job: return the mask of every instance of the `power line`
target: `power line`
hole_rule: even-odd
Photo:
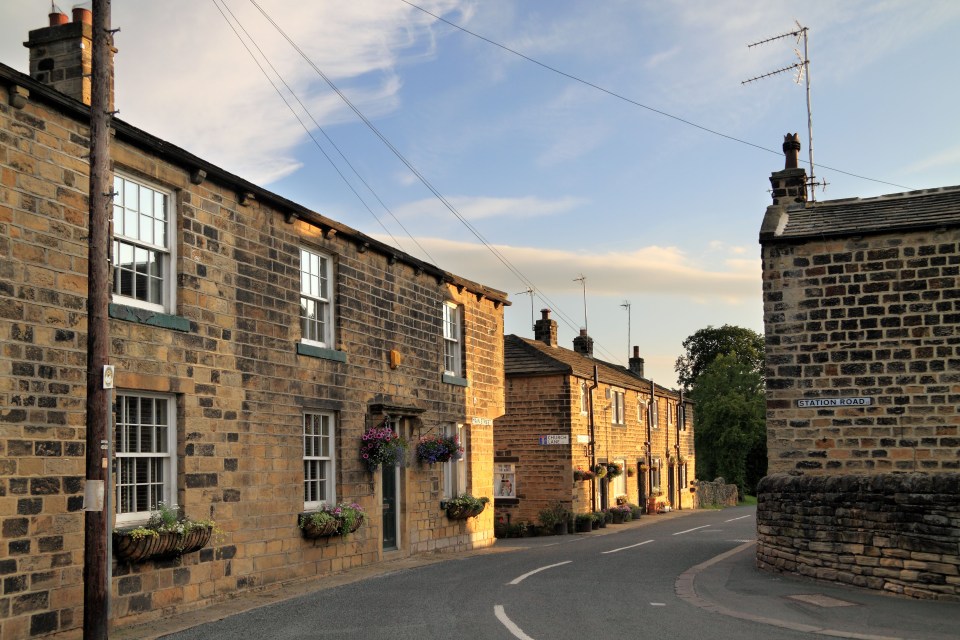
[[[407,0],[400,1],[452,27],[510,53],[526,60],[547,70],[592,88],[622,101],[703,131],[753,148],[777,155],[782,155],[782,151],[769,148],[710,128],[670,113],[642,103],[611,90],[542,62],[518,51],[459,25],[425,9]],[[865,176],[820,164],[821,168],[857,178],[891,186],[910,191],[910,187]]]

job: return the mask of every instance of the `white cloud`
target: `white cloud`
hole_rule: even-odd
[[[544,199],[530,196],[518,198],[486,197],[468,197],[463,196],[446,198],[467,220],[476,220],[499,217],[524,218],[547,216],[568,212],[585,203],[583,199],[571,197],[552,199]],[[420,218],[438,216],[449,218],[449,213],[437,199],[431,198],[409,203],[393,210],[397,218]]]
[[[935,169],[939,169],[945,167],[960,165],[960,146],[958,146],[924,158],[902,169],[905,174],[920,174]]]

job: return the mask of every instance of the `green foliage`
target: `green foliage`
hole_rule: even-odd
[[[686,389],[695,388],[697,379],[709,365],[720,355],[732,354],[751,371],[762,377],[764,365],[764,337],[749,329],[732,325],[724,325],[719,328],[709,326],[694,333],[682,343],[686,354],[678,358],[675,364],[679,384]]]
[[[698,476],[709,479],[720,476],[738,485],[741,495],[754,492],[757,483],[766,473],[766,446],[765,401],[762,376],[750,363],[731,354],[719,356],[705,367],[698,377],[691,396],[696,403],[695,422],[695,446],[697,453]]]
[[[168,505],[161,501],[157,504],[157,509],[152,512],[146,524],[131,528],[116,528],[115,532],[137,540],[148,537],[155,537],[163,533],[175,533],[182,537],[196,529],[212,529],[214,534],[218,538],[223,537],[223,532],[213,520],[196,520],[180,515],[179,510]]]
[[[549,506],[541,510],[538,515],[538,519],[541,525],[547,530],[552,531],[558,525],[568,520],[571,514],[563,505],[560,501],[556,501]]]

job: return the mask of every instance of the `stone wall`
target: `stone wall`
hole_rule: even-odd
[[[383,559],[380,475],[367,472],[359,459],[360,434],[377,419],[373,406],[405,407],[413,417],[403,427],[412,439],[452,423],[463,423],[471,493],[492,496],[492,420],[503,413],[503,300],[491,291],[403,255],[333,221],[299,218],[228,174],[198,179],[194,165],[177,161],[188,154],[169,146],[155,154],[148,137],[118,122],[112,150],[114,169],[170,192],[176,219],[175,259],[176,305],[165,314],[111,304],[111,358],[119,390],[167,394],[174,400],[177,434],[176,502],[190,517],[215,519],[224,535],[207,549],[172,560],[113,566],[113,622],[123,624],[194,609],[241,592],[293,580],[306,580]],[[76,629],[82,621],[83,501],[85,447],[87,134],[83,108],[51,97],[35,86],[22,110],[9,105],[7,84],[0,83],[0,506],[0,639],[16,639]],[[304,509],[302,413],[312,409],[336,413],[336,498],[360,503],[368,513],[368,521],[352,536],[315,542],[301,539],[296,515]],[[494,543],[492,509],[468,522],[449,521],[441,508],[443,467],[414,464],[400,472],[402,521],[398,556],[425,551],[465,549]],[[330,349],[301,349],[299,315],[299,250],[303,245],[328,254],[333,259],[334,339]],[[444,377],[441,308],[446,300],[463,305],[465,378],[451,381]]]
[[[757,561],[761,568],[922,598],[933,598],[960,601],[960,473],[923,474],[915,473],[895,474],[819,476],[777,474],[765,477],[759,485],[757,515],[758,537]]]
[[[767,414],[769,473],[801,470],[805,473],[882,473],[894,471],[955,471],[960,469],[960,425],[956,417],[959,350],[957,338],[960,319],[960,229],[946,229],[798,241],[765,240],[762,250],[766,352]],[[798,407],[798,400],[869,397],[871,405]]]
[[[699,508],[707,508],[721,506],[737,506],[739,499],[737,484],[727,484],[723,478],[718,478],[713,481],[699,481],[696,485],[696,503]]]

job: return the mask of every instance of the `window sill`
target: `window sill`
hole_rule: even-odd
[[[190,321],[183,317],[129,306],[116,303],[109,303],[108,312],[110,318],[142,324],[184,332],[191,332]]]
[[[442,382],[448,384],[455,385],[463,387],[469,387],[469,381],[465,378],[460,377],[444,373],[442,376]]]
[[[345,352],[337,350],[301,343],[297,343],[296,353],[300,355],[328,360],[346,363],[347,359]]]

